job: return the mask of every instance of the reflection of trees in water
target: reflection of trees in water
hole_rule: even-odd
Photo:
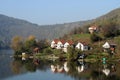
[[[39,65],[37,65],[37,69],[39,69],[41,71],[46,71],[49,67],[52,62],[48,60],[40,60]]]
[[[31,59],[30,59],[23,61],[22,62],[21,58],[15,58],[11,65],[11,68],[14,73],[17,74],[21,73],[23,70],[24,69],[26,69],[26,71],[35,72],[36,70],[36,66],[33,64]]]
[[[84,63],[83,61],[82,65],[80,62],[65,62],[61,64],[64,64],[64,69],[65,69],[65,67],[66,65],[67,71],[65,70],[64,71],[64,74],[70,76],[76,80],[82,80],[80,79],[89,80],[120,80],[120,76],[117,75],[116,72],[117,71],[116,66],[115,64],[107,64],[106,68],[105,66],[104,68],[105,65],[99,62],[95,63]],[[53,72],[58,73],[57,68],[57,66],[55,65],[60,65],[56,63],[57,64],[54,64],[53,70],[55,71]],[[106,69],[110,70],[110,74],[109,72],[108,75],[107,75],[101,70]],[[56,67],[56,70],[54,70],[55,69]]]
[[[98,63],[100,64],[96,63],[92,64],[93,68],[91,68],[91,79],[94,80],[120,80],[120,76],[117,75],[117,72],[115,63],[113,62],[114,64],[111,63],[105,64]],[[97,65],[96,67],[94,66]],[[106,73],[105,71],[106,69]],[[104,70],[104,71],[103,72],[103,70]]]
[[[47,60],[31,59],[27,59],[23,61],[21,59],[22,58],[18,59],[15,59],[12,63],[11,67],[14,73],[18,74],[19,72],[20,74],[23,69],[27,71],[34,72],[37,70],[44,71],[48,70],[51,66],[51,70],[53,70],[53,72],[58,73],[65,74],[63,75],[70,76],[76,80],[82,80],[80,79],[89,80],[120,80],[120,67],[119,69],[120,65],[118,64],[110,64],[112,63],[106,64],[108,66],[106,66],[103,64],[99,62],[95,63],[91,63],[77,62],[69,62],[53,61]],[[105,75],[106,74],[102,71],[105,69],[109,69],[110,71],[111,72],[107,75],[109,76]]]
[[[31,59],[30,60],[26,60],[24,63],[24,65],[27,71],[34,72],[36,71],[36,67],[33,63]]]
[[[50,66],[51,62],[52,61],[47,61],[36,59],[29,59],[23,60],[20,58],[15,58],[13,62],[11,63],[11,67],[12,71],[16,74],[20,74],[23,70],[31,72],[35,72],[37,70],[46,71],[49,67],[47,66]]]
[[[11,64],[11,69],[15,74],[19,74],[21,72],[22,64],[21,60],[14,60]]]

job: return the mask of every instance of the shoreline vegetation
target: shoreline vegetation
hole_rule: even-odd
[[[41,59],[52,60],[58,60],[63,61],[61,60],[72,61],[79,61],[84,60],[86,62],[91,62],[104,61],[101,59],[106,58],[106,61],[119,61],[120,57],[118,53],[116,53],[112,55],[111,56],[110,52],[103,52],[102,47],[101,49],[102,45],[100,45],[104,42],[98,42],[96,46],[96,43],[96,41],[93,45],[89,45],[91,46],[95,45],[93,48],[95,48],[88,51],[84,51],[78,50],[72,47],[68,47],[68,52],[66,53],[61,50],[53,49],[52,49],[47,41],[48,40],[45,40],[37,41],[34,36],[29,36],[28,39],[27,39],[24,41],[21,40],[23,39],[17,36],[13,38],[13,42],[11,46],[15,52],[13,57],[18,57],[33,58]],[[85,57],[80,59],[78,58],[77,58],[79,54],[83,54],[84,52],[85,56]],[[22,55],[22,53],[25,53],[25,56]],[[83,33],[82,35],[84,35]]]
[[[48,43],[47,40],[45,40],[37,41],[35,37],[33,35],[29,36],[26,40],[23,41],[21,37],[17,36],[13,38],[12,42],[13,42],[11,46],[15,52],[13,57],[19,57],[32,58],[51,60],[58,60],[63,61],[61,60],[72,61],[79,61],[84,60],[86,62],[91,62],[104,61],[101,59],[106,58],[106,61],[119,61],[120,57],[118,53],[113,54],[111,55],[109,51],[107,52],[103,52],[103,50],[102,45],[104,41],[96,42],[92,44],[89,45],[92,46],[93,49],[87,51],[83,51],[76,49],[72,47],[68,47],[68,52],[66,53],[61,50],[53,49],[50,47],[49,41]],[[79,54],[83,54],[84,52],[85,56],[86,57],[79,59],[78,56]],[[118,37],[114,38],[115,39],[120,39],[119,35]],[[25,54],[23,57],[22,53],[26,53]],[[79,34],[83,36],[85,34]],[[117,51],[118,50],[114,51],[117,52]],[[78,34],[77,35],[78,37]]]

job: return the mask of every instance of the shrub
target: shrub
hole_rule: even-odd
[[[77,59],[79,53],[76,49],[75,51],[75,48],[70,47],[68,48],[67,57],[68,62],[69,61],[73,61]]]
[[[95,33],[94,33],[90,36],[91,42],[96,42],[102,40],[102,38],[98,35]]]
[[[44,48],[44,53],[47,54],[52,54],[53,52],[50,48],[46,48],[45,50]]]

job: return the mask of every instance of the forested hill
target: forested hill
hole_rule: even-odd
[[[120,27],[120,8],[116,8],[118,9],[113,10],[110,12],[109,13],[97,18],[95,21],[96,23],[101,24],[105,24],[107,22],[111,22],[111,21],[117,25],[118,26],[119,25]]]
[[[75,27],[77,27],[81,26],[86,23],[90,21],[73,22],[71,23],[58,24],[52,25],[44,25],[42,26],[35,24],[29,22],[24,20],[18,19],[11,17],[6,16],[4,15],[0,15],[0,48],[8,46],[10,44],[12,37],[16,36],[19,35],[17,36],[28,37],[29,35],[33,35],[37,37],[35,38],[42,39],[50,39],[57,38],[62,36],[70,31]]]
[[[82,33],[86,32],[85,33],[87,32],[88,34],[88,28],[91,26],[96,26],[100,28],[98,29],[104,28],[105,30],[105,27],[107,31],[112,25],[114,27],[114,31],[113,29],[114,32],[116,28],[120,29],[120,8],[116,8],[118,9],[113,10],[108,13],[97,18],[92,20],[88,23],[84,24],[85,25],[81,27],[83,28],[80,27],[79,29],[79,27],[72,30],[70,33],[74,34],[75,33],[80,33],[82,30]]]

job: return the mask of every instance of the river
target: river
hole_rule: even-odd
[[[28,59],[16,58],[10,57],[13,55],[14,51],[12,50],[0,50],[0,80],[120,80],[120,63],[118,62],[108,62],[104,64],[101,62],[91,63],[87,63],[83,61],[75,62],[66,62],[54,61],[50,61],[35,59]]]

